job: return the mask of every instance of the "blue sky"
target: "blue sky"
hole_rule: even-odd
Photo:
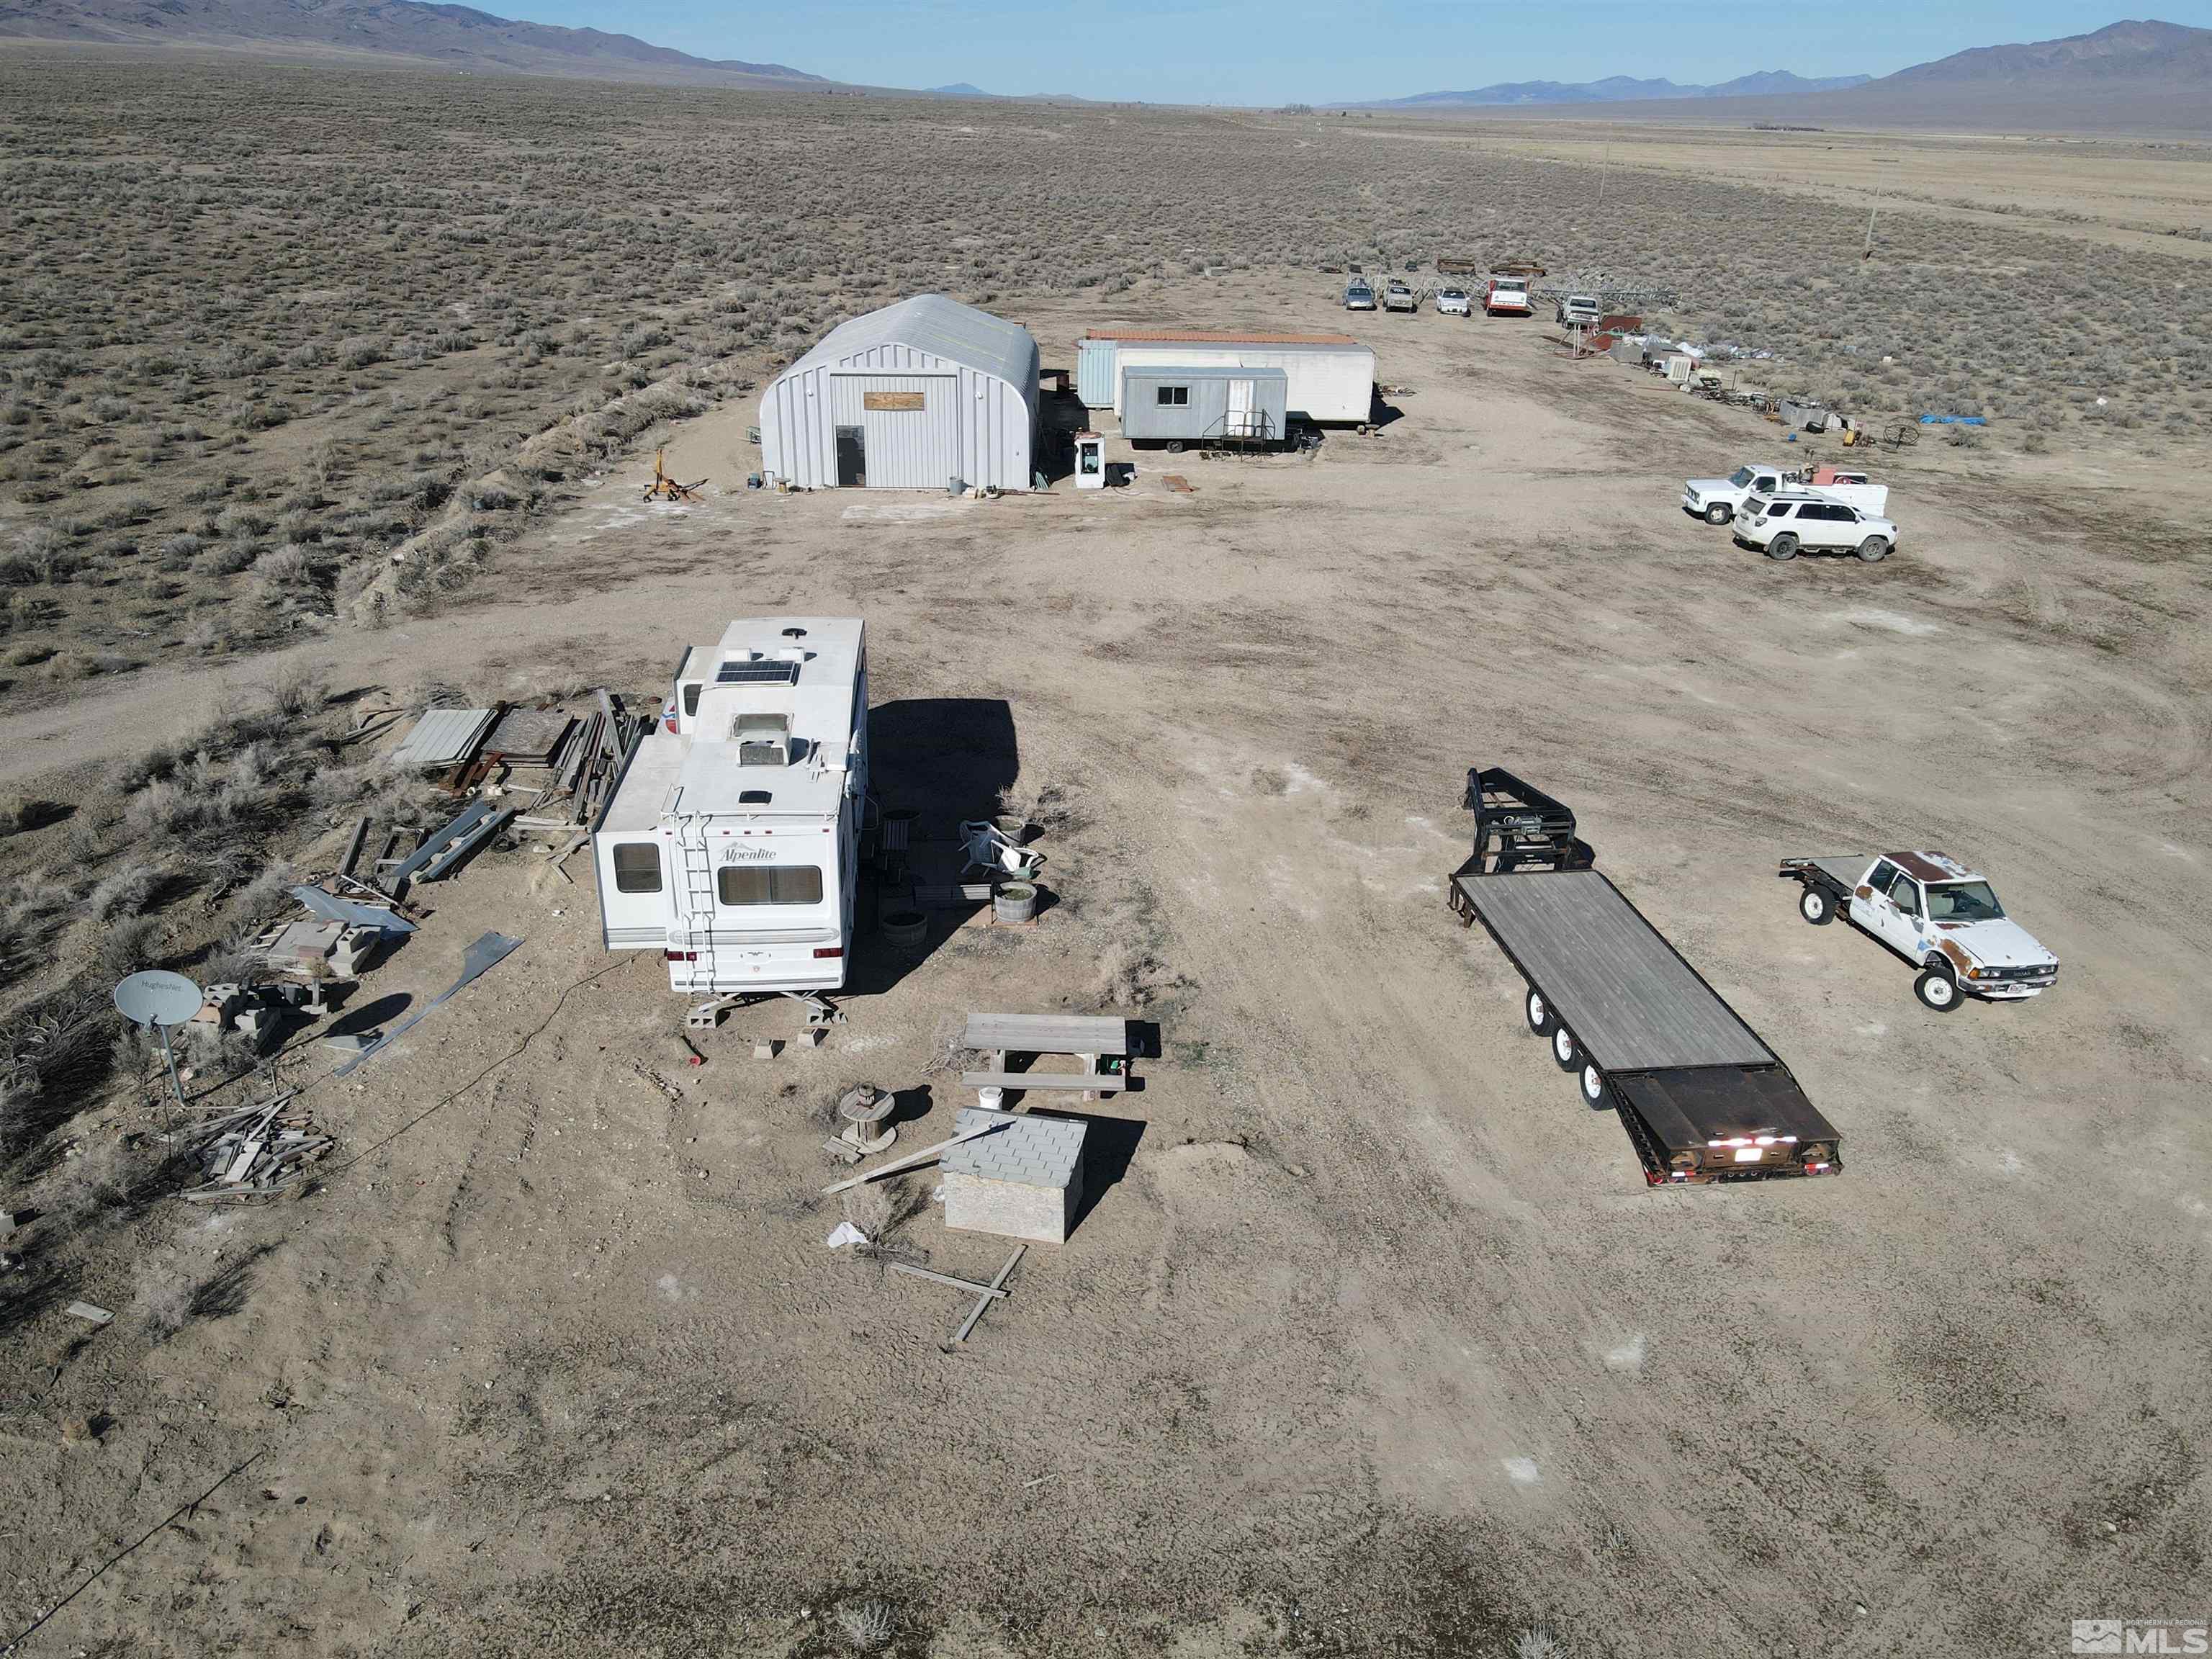
[[[998,94],[1066,93],[1096,98],[1267,105],[1382,98],[1526,79],[1587,80],[1619,73],[1708,84],[1759,70],[1785,69],[1804,75],[1882,74],[1969,46],[2087,33],[2133,12],[2046,0],[1407,0],[1391,6],[1368,0],[810,0],[779,4],[730,0],[475,0],[484,9],[537,21],[626,33],[704,57],[772,62],[854,83],[919,87],[967,82]],[[2179,23],[2212,27],[2212,0],[2165,0],[2148,14]]]

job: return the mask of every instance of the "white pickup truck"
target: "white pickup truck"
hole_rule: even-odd
[[[2021,1000],[2036,996],[2056,982],[2059,960],[2005,914],[1987,879],[1939,852],[1900,852],[1869,858],[1863,854],[1783,860],[1778,874],[1801,883],[1800,913],[1813,926],[1827,925],[1838,913],[1920,970],[1913,989],[1922,1004],[1941,1013],[1953,1011],[1968,996],[1990,1000]]]
[[[1745,464],[1724,478],[1689,479],[1683,487],[1683,510],[1713,525],[1726,524],[1741,510],[1746,499],[1754,495],[1771,496],[1786,491],[1811,491],[1844,502],[1867,514],[1878,517],[1886,514],[1887,487],[1872,483],[1865,472],[1826,466],[1792,470],[1766,464]]]

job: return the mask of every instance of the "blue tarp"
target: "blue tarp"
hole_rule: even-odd
[[[1924,414],[1918,419],[1921,424],[1985,426],[1987,422],[1986,416]]]

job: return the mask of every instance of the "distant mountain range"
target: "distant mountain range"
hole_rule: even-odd
[[[1408,110],[1559,110],[1602,106],[1606,115],[1631,118],[1825,120],[1845,125],[2212,129],[2212,29],[2131,19],[2087,33],[2050,41],[1973,48],[1878,78],[1854,76],[1819,80],[1773,70],[1705,88],[1619,76],[1587,83],[1520,82],[1338,107]]]
[[[626,35],[508,20],[460,5],[419,3],[415,0],[0,0],[0,39],[231,51],[265,57],[332,60],[377,59],[474,71],[637,80],[677,84],[822,86],[823,79],[781,64],[701,58]]]
[[[2033,130],[2212,131],[2212,30],[2153,21],[2124,21],[2086,34],[2046,41],[1977,47],[1874,80],[1863,76],[1810,78],[1778,69],[1706,86],[1620,76],[1584,82],[1531,80],[1342,107],[1444,115],[1464,109],[1495,118],[1574,112],[1578,118]],[[0,0],[0,47],[22,41],[176,48],[294,60],[756,88],[899,92],[850,87],[779,64],[704,58],[619,33],[512,21],[464,6],[408,0]],[[962,81],[919,95],[999,101],[1002,98]]]
[[[1376,108],[1486,107],[1766,95],[1841,89],[1864,84],[1874,77],[1863,75],[1808,79],[1784,70],[1768,70],[1712,85],[1681,85],[1667,79],[1639,79],[1619,75],[1594,82],[1569,83],[1542,81],[1498,83],[1472,90],[1433,92],[1363,106]]]

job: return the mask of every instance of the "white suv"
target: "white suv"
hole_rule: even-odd
[[[1741,544],[1759,548],[1771,559],[1785,562],[1802,550],[1847,551],[1870,563],[1886,557],[1898,538],[1895,524],[1827,497],[1804,492],[1784,492],[1770,496],[1753,494],[1744,501],[1735,518],[1735,539]]]
[[[1466,317],[1471,315],[1471,299],[1464,289],[1455,287],[1444,287],[1437,291],[1435,301],[1435,309],[1439,315]]]

